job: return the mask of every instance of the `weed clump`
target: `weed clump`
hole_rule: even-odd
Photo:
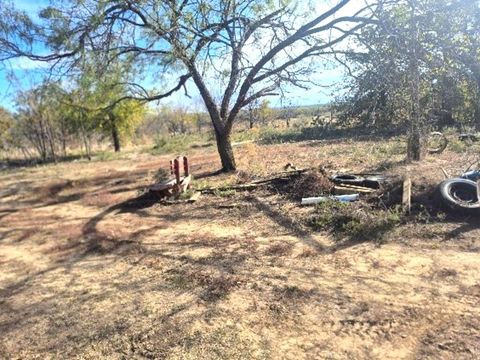
[[[333,201],[326,201],[317,206],[315,212],[310,221],[310,225],[317,230],[329,231],[337,241],[343,240],[356,241],[354,242],[370,241],[379,242],[383,239],[384,235],[401,223],[403,216],[399,208],[385,209],[375,209],[360,203],[345,203]]]
[[[153,149],[150,151],[153,155],[164,154],[182,153],[194,147],[198,148],[199,147],[210,146],[209,141],[209,137],[205,135],[187,134],[180,134],[182,135],[168,136],[159,136],[155,138],[155,143]]]
[[[236,190],[232,189],[215,189],[214,191],[214,195],[218,197],[225,198],[230,198],[235,196],[236,194]]]
[[[169,178],[172,176],[169,171],[163,168],[161,168],[157,170],[153,177],[153,179],[156,183],[160,183],[170,179]]]

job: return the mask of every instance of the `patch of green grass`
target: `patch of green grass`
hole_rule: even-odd
[[[179,195],[178,199],[181,200],[188,200],[192,197],[195,192],[195,190],[191,189],[189,189]]]
[[[172,176],[169,170],[168,170],[164,168],[161,168],[157,170],[153,176],[153,180],[157,183],[160,183],[170,179]]]
[[[316,229],[330,231],[338,241],[346,238],[351,241],[373,241],[378,243],[382,242],[384,235],[401,223],[403,216],[399,208],[382,210],[380,209],[374,209],[362,204],[352,203],[344,203],[333,201],[329,201],[318,204],[315,213],[311,220],[311,225]]]
[[[93,160],[96,161],[109,161],[122,159],[126,157],[128,155],[124,152],[123,152],[103,151],[97,153],[93,156]]]
[[[459,154],[466,152],[465,151],[471,146],[465,142],[462,141],[457,138],[450,138],[449,144],[447,146],[448,149],[456,153],[460,153]]]
[[[394,141],[385,142],[383,143],[379,143],[373,148],[373,152],[376,154],[388,157],[397,155],[401,155],[406,154],[407,150],[407,144],[405,140],[399,138]]]
[[[154,155],[162,154],[177,153],[181,153],[186,151],[189,149],[197,147],[208,147],[213,145],[212,140],[210,135],[206,133],[202,134],[188,134],[172,136],[158,136],[155,140],[155,144],[152,150],[149,152]]]
[[[198,191],[200,191],[210,187],[211,185],[209,180],[207,179],[196,180],[194,177],[192,184],[193,187]]]
[[[218,189],[214,191],[214,194],[219,197],[225,198],[229,198],[234,196],[236,193],[236,191],[232,189],[228,189],[224,190],[222,189]]]
[[[232,135],[232,142],[236,143],[250,141],[260,141],[268,143],[274,143],[283,142],[282,139],[291,135],[298,133],[300,131],[295,129],[275,128],[271,126],[263,126],[261,127],[255,127],[251,129],[235,132]]]

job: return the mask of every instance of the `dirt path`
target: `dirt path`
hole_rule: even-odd
[[[326,235],[307,233],[296,227],[296,219],[272,200],[260,206],[248,198],[239,198],[240,207],[220,210],[218,203],[232,200],[206,197],[196,204],[163,208],[139,193],[139,189],[149,183],[149,174],[160,163],[151,158],[142,158],[132,167],[131,161],[91,164],[70,164],[5,174],[1,177],[0,226],[0,358],[64,358],[273,359],[327,358],[332,359],[477,359],[480,355],[480,232],[464,224],[446,224],[440,230],[432,225],[397,232],[393,239],[380,247],[367,243],[337,247]],[[201,171],[211,171],[207,156]]]

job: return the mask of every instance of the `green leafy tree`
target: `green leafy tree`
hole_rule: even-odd
[[[145,109],[143,104],[136,100],[126,100],[117,104],[111,109],[105,111],[101,111],[101,114],[104,115],[104,121],[101,123],[102,129],[111,135],[115,152],[119,152],[121,149],[121,144],[131,139],[134,135],[136,130],[141,124],[145,115]]]
[[[0,150],[7,150],[9,146],[9,143],[11,143],[11,129],[13,126],[13,117],[12,115],[9,111],[2,107],[0,107]]]
[[[124,99],[124,101],[116,101],[125,95],[126,89],[125,85],[132,74],[128,61],[122,62],[118,61],[110,66],[108,71],[102,71],[92,64],[101,59],[92,56],[77,65],[78,71],[74,85],[67,98],[67,104],[70,108],[70,113],[74,125],[79,133],[82,133],[87,154],[90,158],[90,146],[92,134],[98,132],[111,137],[115,152],[120,152],[122,143],[130,140],[138,127],[144,119],[145,107],[140,101],[133,99]]]
[[[357,40],[357,45],[365,51],[359,53],[346,55],[342,61],[337,54],[337,59],[345,65],[351,82],[349,94],[339,104],[343,120],[354,119],[363,125],[379,129],[401,127],[407,130],[409,136],[408,157],[413,160],[420,160],[424,153],[424,139],[429,127],[441,124],[450,125],[455,122],[453,117],[468,104],[465,89],[475,90],[465,71],[461,70],[459,54],[463,51],[470,54],[471,50],[462,50],[463,47],[470,49],[470,45],[478,39],[478,27],[473,24],[478,23],[478,1],[418,0],[399,0],[386,5],[377,11],[379,25],[365,27]],[[469,68],[475,67],[479,58],[470,57]]]
[[[354,0],[340,0],[321,11],[312,6],[297,6],[293,1],[237,0],[192,0],[178,1],[168,0],[122,1],[71,0],[54,2],[40,13],[42,19],[38,24],[26,17],[18,28],[29,30],[24,33],[11,27],[9,18],[2,16],[5,30],[0,36],[0,52],[4,57],[21,56],[48,61],[57,61],[68,69],[90,53],[94,53],[102,59],[97,64],[106,69],[119,58],[131,57],[138,68],[160,80],[167,74],[170,82],[176,81],[167,91],[145,89],[139,81],[129,84],[129,95],[122,97],[151,101],[163,99],[186,87],[187,82],[192,82],[200,94],[211,120],[223,169],[227,171],[234,170],[236,165],[231,142],[232,129],[241,110],[257,99],[278,94],[278,88],[286,84],[307,88],[310,81],[309,75],[319,66],[310,60],[332,53],[332,49],[356,33],[360,28],[374,21],[376,3],[366,4],[361,10],[355,9],[348,15],[337,15]],[[53,51],[50,55],[33,54],[31,32]],[[3,15],[12,12],[7,8],[3,8]],[[178,75],[177,80],[171,80],[172,75]]]
[[[45,83],[31,90],[20,93],[17,100],[17,113],[14,124],[16,134],[22,134],[23,136],[37,152],[42,161],[50,160],[57,161],[61,148],[65,149],[66,124],[60,100],[61,96],[61,89],[57,83]]]

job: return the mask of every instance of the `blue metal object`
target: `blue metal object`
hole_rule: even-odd
[[[473,170],[475,171],[471,171],[464,173],[461,177],[461,178],[466,179],[477,182],[478,181],[480,180],[480,170]]]

